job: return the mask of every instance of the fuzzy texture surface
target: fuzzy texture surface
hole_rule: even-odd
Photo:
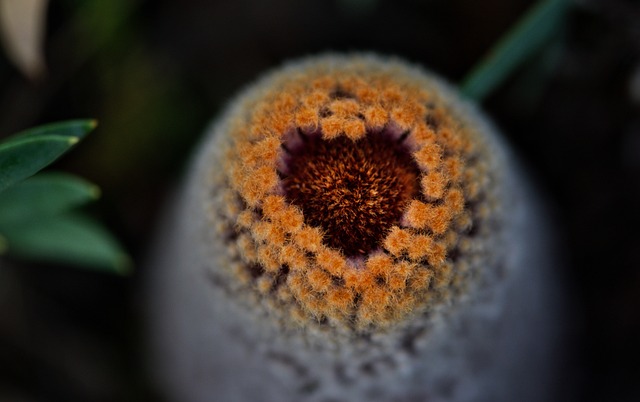
[[[209,173],[218,199],[212,200],[210,220],[235,254],[220,265],[236,267],[223,278],[244,284],[248,293],[257,290],[277,316],[289,316],[303,327],[326,325],[348,331],[364,331],[391,326],[409,316],[423,311],[463,290],[471,273],[479,268],[472,238],[486,237],[490,226],[498,220],[496,191],[497,169],[490,169],[491,152],[476,127],[457,116],[433,81],[396,63],[376,63],[363,57],[344,64],[333,58],[272,75],[251,95],[244,97],[242,110],[227,116],[226,141],[221,147],[224,155]]]
[[[542,219],[535,200],[490,125],[437,78],[402,62],[361,55],[311,58],[270,73],[240,96],[209,132],[187,184],[155,254],[152,290],[152,330],[155,338],[160,376],[175,400],[292,400],[469,400],[542,400],[548,387],[555,297],[548,275],[550,266]]]

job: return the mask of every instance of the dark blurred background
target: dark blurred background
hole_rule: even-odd
[[[26,79],[3,54],[0,58],[0,137],[45,122],[81,117],[98,118],[99,128],[53,167],[78,174],[102,186],[103,198],[90,208],[124,244],[137,265],[129,278],[59,265],[31,264],[5,257],[0,272],[0,401],[163,401],[148,384],[143,362],[144,339],[141,310],[144,257],[162,206],[180,180],[189,155],[205,126],[230,97],[264,71],[292,58],[327,51],[369,50],[403,57],[437,72],[457,83],[533,3],[529,0],[332,0],[216,1],[200,0],[59,0],[49,2],[45,48],[47,73],[37,81]],[[482,104],[528,166],[552,206],[567,262],[559,274],[573,309],[565,324],[570,335],[566,368],[558,382],[564,386],[560,400],[640,401],[640,210],[640,2],[619,0],[580,0],[574,4],[556,40],[506,81]]]

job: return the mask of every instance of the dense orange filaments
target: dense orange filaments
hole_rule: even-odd
[[[418,229],[425,228],[428,222],[432,212],[433,208],[432,206],[423,202],[417,200],[413,200],[408,206],[405,211],[405,217],[407,221],[410,226]]]
[[[356,140],[362,137],[366,134],[366,128],[364,122],[358,119],[352,119],[345,122],[343,127],[344,133],[346,137],[352,140]]]
[[[307,226],[302,228],[299,232],[295,234],[293,239],[295,244],[301,248],[307,251],[312,252],[316,252],[321,247],[322,239],[322,232],[317,228]]]
[[[261,246],[258,251],[258,260],[259,262],[266,272],[275,272],[279,269],[280,265],[277,252],[270,246]]]
[[[397,227],[393,227],[386,237],[383,244],[385,248],[392,254],[396,256],[401,254],[409,247],[411,238],[411,234],[407,231],[403,230],[396,226]]]
[[[442,149],[439,145],[435,144],[427,144],[418,151],[414,155],[419,165],[427,170],[435,169],[439,166],[441,161]]]
[[[304,223],[304,216],[298,208],[294,207],[288,207],[283,209],[276,217],[276,219],[279,223],[281,227],[285,232],[290,233],[294,233],[300,230]]]
[[[359,111],[360,107],[359,103],[352,99],[344,99],[342,100],[337,100],[331,103],[330,108],[329,106],[330,111],[334,113],[337,117],[342,118],[347,118],[356,115]]]
[[[379,129],[383,127],[387,123],[388,119],[388,113],[385,109],[380,106],[372,106],[366,109],[363,114],[367,122],[372,128]]]
[[[336,289],[332,289],[328,292],[327,297],[329,303],[339,310],[345,311],[352,306],[354,296],[352,292],[346,289],[342,288],[338,288]]]
[[[491,213],[477,203],[490,185],[488,168],[479,162],[475,130],[459,121],[435,89],[422,78],[357,62],[351,66],[303,69],[293,76],[279,76],[233,120],[231,138],[223,163],[225,172],[219,185],[226,188],[219,214],[226,224],[221,227],[234,248],[232,274],[266,300],[264,305],[290,317],[301,326],[325,322],[357,331],[388,326],[443,299],[451,289],[464,283],[466,270],[456,268],[469,263],[459,255],[473,250],[468,237]]]
[[[307,107],[301,109],[296,112],[295,118],[296,124],[300,127],[310,130],[314,130],[317,126],[319,121],[319,117],[317,111],[311,107]]]
[[[325,248],[316,253],[316,261],[318,265],[326,270],[332,274],[338,276],[342,275],[346,267],[346,263],[340,253],[334,250]]]
[[[432,171],[423,176],[421,180],[421,185],[424,195],[429,199],[435,200],[439,199],[443,196],[449,177],[440,172],[434,172]]]
[[[432,251],[433,241],[431,237],[424,235],[415,235],[411,240],[408,249],[408,255],[410,259],[415,260],[420,260],[428,255]]]
[[[385,254],[379,253],[381,254],[376,254],[369,257],[366,263],[366,268],[371,274],[377,278],[384,278],[389,275],[393,265],[393,261],[390,257]]]

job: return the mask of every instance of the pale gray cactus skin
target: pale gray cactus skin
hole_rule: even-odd
[[[225,246],[212,227],[208,213],[215,190],[208,185],[211,172],[220,162],[225,142],[227,121],[242,108],[246,98],[258,97],[268,78],[243,93],[206,133],[183,188],[159,233],[149,266],[149,336],[152,346],[152,366],[159,388],[172,401],[541,401],[552,399],[556,348],[558,344],[560,303],[550,231],[540,202],[514,158],[489,122],[468,102],[459,99],[454,89],[429,74],[452,108],[469,122],[479,126],[491,158],[490,166],[496,173],[494,187],[500,202],[498,225],[477,244],[484,268],[474,276],[465,293],[391,330],[351,337],[333,332],[331,327],[320,330],[284,325],[257,307],[261,300],[249,294],[244,304],[228,294],[237,288],[208,274],[219,269],[220,256],[226,253]],[[345,56],[325,56],[322,60],[345,61]],[[427,74],[418,69],[409,69],[412,74]],[[386,62],[374,56],[367,56],[377,63]]]

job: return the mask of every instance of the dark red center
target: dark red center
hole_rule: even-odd
[[[418,191],[419,169],[410,154],[397,142],[382,135],[371,133],[356,141],[341,136],[331,140],[324,140],[317,136],[307,138],[303,145],[290,154],[287,162],[288,174],[283,177],[286,196],[290,202],[302,208],[305,218],[305,223],[322,228],[325,235],[324,240],[327,245],[342,250],[346,256],[364,255],[378,247],[391,226],[398,222],[406,205]]]

